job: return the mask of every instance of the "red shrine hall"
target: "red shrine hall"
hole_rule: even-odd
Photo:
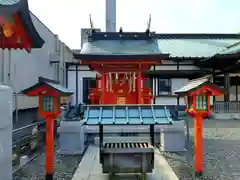
[[[0,2],[0,48],[3,49],[24,49],[28,52],[30,52],[32,48],[40,48],[44,45],[44,41],[40,36],[36,30],[31,19],[29,12],[28,4],[27,0],[20,0],[18,1],[6,1]]]
[[[78,54],[74,54],[75,59],[81,60],[81,65],[88,65],[92,70],[97,72],[96,79],[96,88],[90,89],[89,96],[92,104],[152,104],[152,89],[147,85],[152,82],[142,74],[150,69],[152,65],[161,63],[164,58],[168,57],[168,54],[162,54],[158,47],[157,40],[149,33],[118,33],[94,32],[89,36],[89,41],[83,44],[82,51]]]

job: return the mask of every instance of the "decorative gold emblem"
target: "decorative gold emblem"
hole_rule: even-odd
[[[47,92],[47,90],[43,90],[42,89],[41,94],[46,94]]]
[[[117,104],[126,104],[126,98],[124,97],[118,97],[117,100]]]

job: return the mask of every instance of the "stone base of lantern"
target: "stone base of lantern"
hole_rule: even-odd
[[[185,146],[186,139],[185,134],[185,132],[184,121],[175,121],[173,125],[162,129],[161,131],[160,138],[160,147],[159,147],[161,151],[171,152],[175,152],[186,151]]]
[[[60,147],[58,153],[68,155],[79,154],[83,154],[85,148],[84,139],[85,141],[84,131],[84,127],[81,121],[75,121],[77,122],[70,121],[72,122],[62,121],[60,125],[59,132],[59,137]]]

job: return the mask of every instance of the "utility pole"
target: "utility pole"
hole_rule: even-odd
[[[106,0],[106,32],[116,32],[116,0]]]

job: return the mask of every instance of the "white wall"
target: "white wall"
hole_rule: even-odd
[[[29,87],[36,83],[37,83],[38,77],[41,76],[57,80],[60,80],[63,85],[64,83],[64,61],[68,60],[72,60],[72,54],[69,48],[66,47],[65,44],[60,41],[57,36],[52,33],[35,15],[31,14],[31,17],[34,25],[40,35],[45,41],[45,43],[41,49],[33,49],[29,55],[25,50],[11,50],[11,53],[7,50],[1,51],[0,58],[0,67],[4,69],[4,72],[0,73],[0,81],[4,84],[12,86],[14,90],[14,92],[19,93],[20,91]],[[32,98],[22,95],[18,95],[17,103],[18,105],[18,109],[23,109],[37,107],[37,102],[36,98]],[[50,60],[59,60],[61,64],[50,64]],[[15,101],[14,104],[14,110],[15,106]]]
[[[187,84],[188,80],[188,79],[184,78],[186,79],[180,78],[172,78],[171,81],[172,85],[171,83],[171,89],[172,95],[174,95],[174,91],[179,89],[185,85]],[[177,96],[172,97],[168,97],[160,96],[161,97],[156,97],[156,104],[167,105],[177,105]],[[179,105],[185,105],[185,103],[184,98],[180,98],[179,101]],[[156,86],[158,87],[157,83]],[[157,82],[158,84],[158,81]]]
[[[96,76],[96,72],[94,71],[86,71],[89,70],[88,66],[78,66],[78,69],[81,71],[78,71],[78,103],[83,103],[83,77],[91,77],[95,78]],[[76,92],[76,74],[75,70],[76,68],[75,66],[71,66],[69,67],[68,76],[68,88]],[[75,104],[76,102],[76,94],[75,92],[72,96],[72,103]],[[70,71],[73,70],[75,71]]]
[[[162,63],[163,65],[160,65],[156,66],[156,70],[177,70],[177,63],[173,61],[167,60],[168,61],[163,61],[163,63]],[[187,62],[183,62],[179,63],[179,70],[199,70],[199,68],[193,65],[189,65],[193,63],[190,61],[185,61]]]
[[[230,101],[236,101],[236,86],[231,86],[230,89]],[[224,101],[224,95],[216,97],[216,101]],[[238,98],[240,101],[240,86],[238,86]]]

